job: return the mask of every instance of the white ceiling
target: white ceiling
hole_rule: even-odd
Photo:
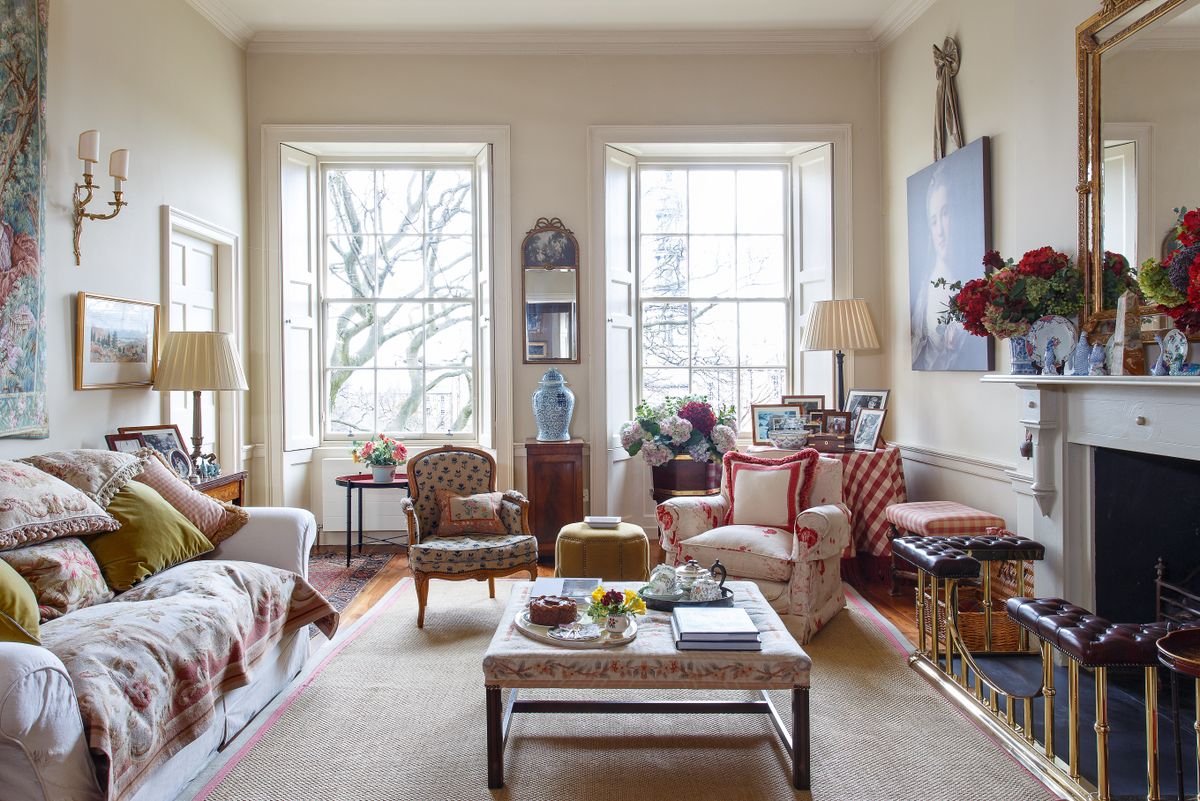
[[[824,36],[835,42],[871,42],[895,35],[932,4],[933,0],[294,0],[186,0],[225,33],[241,43],[327,36],[342,37],[354,32],[376,37],[410,36],[424,33],[507,36],[544,34],[554,32],[583,37],[622,33],[648,35],[661,31],[684,35],[747,33],[814,40]]]

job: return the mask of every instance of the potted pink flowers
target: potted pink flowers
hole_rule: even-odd
[[[373,479],[376,483],[388,483],[394,479],[397,466],[405,464],[407,460],[407,448],[399,441],[384,434],[378,434],[373,438],[364,442],[355,442],[352,451],[354,462],[368,464],[371,468]]]

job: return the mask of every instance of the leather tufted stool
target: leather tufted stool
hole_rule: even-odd
[[[909,535],[928,537],[956,537],[986,534],[989,529],[1002,529],[1006,523],[1002,517],[955,502],[945,501],[927,501],[896,504],[887,507],[884,515],[891,525],[893,538]],[[893,558],[891,567],[892,595],[899,595],[899,578],[915,579],[915,574],[899,568]]]

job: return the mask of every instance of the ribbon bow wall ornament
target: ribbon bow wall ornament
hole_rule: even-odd
[[[934,161],[946,157],[947,135],[953,136],[956,148],[962,148],[965,144],[960,115],[955,78],[960,68],[960,55],[957,42],[951,37],[947,37],[940,48],[934,44],[933,49],[936,75],[938,83],[936,95],[934,134]]]

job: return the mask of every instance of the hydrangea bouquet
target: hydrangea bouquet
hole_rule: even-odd
[[[1179,245],[1164,262],[1151,258],[1145,262],[1138,273],[1138,283],[1146,300],[1157,305],[1161,311],[1171,316],[1177,328],[1188,334],[1200,333],[1200,209],[1188,210],[1181,208],[1175,210],[1179,216],[1175,237]]]
[[[680,397],[667,397],[663,403],[653,406],[643,401],[636,409],[636,419],[624,425],[621,430],[621,444],[631,456],[640,453],[650,467],[660,467],[676,456],[687,455],[697,462],[707,462],[717,459],[736,446],[737,435],[735,430],[736,412],[732,405],[715,409],[705,396],[689,395]]]

